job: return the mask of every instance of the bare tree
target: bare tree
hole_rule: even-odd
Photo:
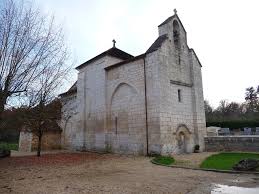
[[[204,106],[206,115],[207,114],[211,114],[213,111],[213,109],[211,105],[210,105],[208,100],[204,100]]]
[[[38,143],[37,156],[40,156],[41,150],[41,144],[44,131],[55,128],[59,127],[57,122],[60,118],[61,104],[57,102],[53,109],[53,103],[55,100],[60,88],[62,85],[65,78],[67,77],[70,70],[70,66],[64,66],[62,61],[66,59],[65,58],[59,62],[51,64],[53,65],[45,64],[41,65],[42,71],[35,80],[34,84],[28,88],[27,92],[28,104],[28,114],[25,115],[25,124],[27,129],[33,133],[38,136]]]
[[[259,86],[257,89],[257,90],[253,87],[248,87],[250,88],[246,88],[245,98],[247,105],[247,112],[254,113],[252,112],[257,112],[259,102],[258,100],[258,96],[257,96],[259,92],[258,93],[259,88],[258,90]]]
[[[36,96],[41,99],[41,103],[46,104],[49,92],[57,82],[56,83],[57,77],[60,77],[61,72],[61,68],[67,58],[67,50],[64,44],[62,29],[54,25],[54,17],[49,18],[41,14],[39,10],[34,8],[32,4],[14,1],[12,0],[5,0],[1,2],[0,15],[0,120],[8,99],[17,95],[24,94],[33,86],[37,86],[37,84],[41,84],[42,90]],[[46,83],[46,79],[42,79],[42,75],[52,79]],[[49,68],[54,66],[56,75],[51,72],[51,68]]]

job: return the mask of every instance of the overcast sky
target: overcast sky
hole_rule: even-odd
[[[215,107],[217,106],[219,101],[223,99],[240,102],[244,101],[245,88],[259,85],[259,66],[258,62],[259,56],[258,50],[259,42],[259,4],[258,0],[246,0],[241,1],[235,0],[194,0],[177,0],[179,1],[171,0],[35,0],[36,4],[40,6],[43,11],[49,13],[53,13],[56,17],[57,22],[63,24],[69,45],[72,51],[72,56],[76,57],[77,61],[76,66],[112,47],[112,39],[116,39],[117,42],[116,47],[125,51],[133,55],[138,55],[144,53],[157,37],[158,33],[157,26],[166,19],[173,14],[174,7],[178,10],[178,14],[187,32],[188,45],[195,50],[203,66],[202,70],[203,76],[204,97]]]

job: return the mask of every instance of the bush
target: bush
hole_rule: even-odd
[[[0,150],[18,150],[18,144],[16,143],[12,143],[0,142]]]
[[[19,140],[19,131],[14,129],[1,128],[0,126],[0,142],[10,142],[8,143],[14,142],[18,142]]]
[[[173,157],[167,156],[157,156],[153,161],[160,164],[167,165],[173,164],[175,161]]]
[[[232,120],[230,121],[220,121],[206,122],[206,126],[208,127],[211,126],[215,126],[224,128],[237,129],[247,127],[259,127],[259,121],[255,120]]]

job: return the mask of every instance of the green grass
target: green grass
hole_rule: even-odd
[[[160,164],[167,165],[173,164],[175,161],[173,157],[165,156],[157,156],[153,161]]]
[[[233,165],[239,162],[240,160],[249,158],[254,159],[259,159],[259,154],[253,153],[221,153],[213,155],[212,155],[205,159],[200,166],[202,168],[209,169],[228,170],[232,170]]]
[[[12,143],[0,142],[0,149],[13,150],[18,150],[18,144],[16,143]]]

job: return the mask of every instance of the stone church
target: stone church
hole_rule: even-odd
[[[167,19],[158,26],[159,36],[144,54],[133,56],[115,47],[115,40],[113,47],[78,66],[78,80],[68,91],[60,95],[62,103],[62,146],[67,149],[78,150],[105,151],[115,153],[134,154],[138,155],[159,154],[165,155],[169,154],[193,152],[195,145],[199,145],[201,152],[204,148],[204,136],[206,132],[201,68],[201,64],[193,49],[188,47],[186,32],[175,10],[175,14]]]

